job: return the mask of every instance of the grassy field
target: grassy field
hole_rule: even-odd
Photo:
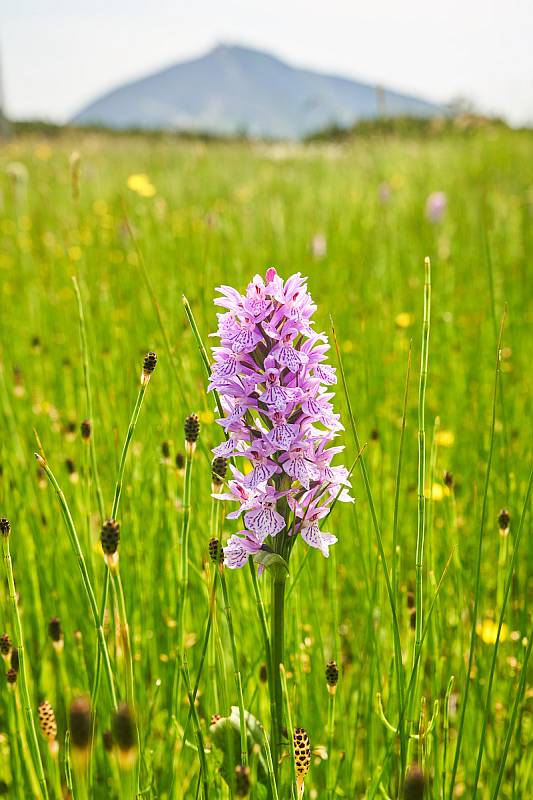
[[[4,571],[0,594],[0,627],[24,653],[15,684],[0,679],[0,784],[11,798],[40,797],[38,748],[50,797],[113,797],[196,798],[208,787],[210,799],[234,796],[218,770],[238,758],[238,724],[229,737],[216,735],[209,722],[237,705],[230,640],[220,584],[217,590],[204,665],[199,675],[215,570],[207,555],[213,530],[210,449],[223,441],[201,359],[181,299],[186,294],[203,340],[216,328],[215,288],[223,282],[243,291],[254,274],[274,265],[283,277],[302,271],[318,308],[316,325],[330,335],[333,318],[348,389],[339,381],[335,402],[345,426],[346,465],[358,455],[347,396],[364,453],[353,473],[354,506],[337,505],[328,528],[340,539],[328,561],[299,540],[291,558],[286,613],[287,741],[279,781],[279,799],[295,796],[289,724],[307,729],[313,753],[304,796],[312,798],[529,798],[533,779],[533,693],[527,666],[531,645],[531,302],[533,134],[488,130],[427,141],[365,138],[350,144],[297,146],[151,141],[94,136],[15,140],[0,149],[0,420],[0,515],[10,519],[12,535],[2,537],[4,552],[11,551],[22,642]],[[225,571],[249,725],[251,798],[270,796],[265,771],[270,715],[262,632],[250,570]],[[426,255],[431,258],[431,320],[425,412],[425,547],[417,581],[419,379]],[[194,411],[201,421],[200,442],[193,460],[184,631],[187,670],[177,667],[184,512],[183,437],[184,419]],[[93,611],[101,615],[103,587],[109,587],[103,625],[110,663],[101,669],[91,759],[69,731],[69,708],[74,699],[94,695],[97,642]],[[112,727],[111,673],[118,703],[128,700],[137,713],[140,752],[133,768],[122,768],[128,745],[108,751],[102,734]],[[127,453],[120,505],[113,501],[123,445],[139,391],[143,356],[151,349],[159,355]],[[100,544],[101,520],[111,515],[121,522],[120,574],[109,579]],[[43,698],[56,710],[58,754],[39,731],[37,709]],[[440,223],[426,220],[425,199],[434,191],[446,192],[448,208]],[[60,498],[33,452],[39,451],[64,493],[74,524],[65,524]],[[334,714],[324,674],[329,659],[337,659],[340,671]],[[425,771],[425,790],[404,787],[404,776],[414,761]],[[91,391],[88,396],[74,276],[79,284]],[[417,628],[423,639],[411,682],[419,590],[424,592]],[[65,646],[55,648],[47,628],[52,617],[59,618]],[[399,461],[409,348],[411,352],[401,467]],[[258,580],[268,617],[270,600],[268,573]],[[92,443],[81,438],[80,423],[92,421]],[[508,508],[511,522],[502,533],[497,515]],[[75,543],[79,541],[86,568],[84,584]],[[223,521],[223,542],[239,526]],[[190,723],[190,691],[200,676]],[[397,618],[402,668],[393,641]],[[498,335],[507,308],[497,369]]]

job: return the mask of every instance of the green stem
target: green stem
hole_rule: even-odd
[[[32,760],[36,767],[40,787],[43,797],[47,800],[48,794],[43,765],[38,742],[36,728],[31,706],[26,670],[22,624],[19,612],[9,546],[9,537],[4,535],[2,539],[2,547],[12,613],[19,659],[19,675],[20,687],[26,724],[30,739],[31,745]]]
[[[334,794],[334,785],[332,763],[335,722],[335,691],[330,691],[328,701],[328,713],[327,736],[328,743],[327,748],[326,775],[326,782],[327,796],[328,800],[333,800]]]
[[[533,470],[531,470],[524,505],[521,516],[511,559],[508,569],[505,584],[503,600],[500,612],[496,640],[493,649],[483,720],[472,795],[472,800],[476,799],[479,778],[484,749],[487,726],[489,716],[493,682],[495,673],[498,652],[502,627],[512,584],[517,555],[522,535],[524,521],[527,513],[530,499],[533,479]]]
[[[274,773],[278,781],[281,753],[283,718],[283,699],[280,672],[280,667],[284,662],[284,613],[286,578],[284,574],[277,574],[272,577],[271,590],[272,605],[271,612],[271,638],[272,666],[271,671],[274,685],[273,694],[274,701],[271,725],[271,734],[274,769]]]
[[[113,707],[118,707],[112,668],[99,609],[95,598],[94,591],[88,573],[87,568],[76,530],[66,499],[53,473],[43,456],[36,454],[39,464],[45,472],[58,497],[70,542],[76,556],[84,587],[89,603],[96,631],[100,651],[104,662],[104,666],[108,680]]]
[[[450,780],[449,799],[453,800],[454,786],[461,753],[461,749],[470,687],[476,640],[476,628],[481,582],[481,565],[485,522],[488,500],[488,493],[494,446],[496,419],[496,409],[501,362],[501,345],[506,314],[506,309],[501,322],[497,350],[492,407],[492,414],[489,451],[485,476],[483,497],[478,542],[476,564],[474,598],[468,660],[465,676],[465,687],[451,776]]]
[[[223,594],[225,611],[229,632],[234,672],[239,710],[240,743],[241,749],[241,763],[244,767],[248,765],[248,750],[246,728],[244,713],[244,704],[242,686],[242,680],[239,666],[235,634],[233,626],[232,614],[226,580],[223,566],[220,567],[220,578]]]
[[[83,305],[79,286],[76,277],[72,277],[78,308],[80,335],[80,340],[86,397],[87,415],[92,427],[89,443],[92,469],[95,485],[98,505],[101,521],[104,519],[104,504],[97,466],[94,434],[93,415],[93,407],[88,350],[85,321]]]
[[[346,401],[349,415],[350,423],[360,462],[360,468],[368,501],[380,559],[382,565],[386,586],[387,594],[392,613],[395,668],[397,680],[397,688],[400,708],[403,710],[404,702],[404,688],[403,684],[404,676],[401,645],[395,595],[394,595],[384,548],[380,525],[378,519],[365,461],[362,455],[362,451],[354,417],[339,346],[332,320],[331,319],[333,337]],[[405,734],[403,722],[403,711],[399,715],[399,721],[398,728],[402,750],[405,746]]]
[[[194,454],[194,447],[186,443],[185,470],[183,492],[183,513],[179,544],[180,555],[178,589],[177,630],[177,656],[173,690],[172,707],[178,715],[179,694],[182,672],[186,665],[185,642],[185,610],[188,586],[188,579],[189,559],[188,555],[192,480],[192,469]]]
[[[414,686],[408,711],[408,722],[414,729],[415,723],[413,716],[413,704],[417,701],[420,669],[420,660],[419,656],[423,624],[423,575],[425,532],[425,466],[426,462],[425,441],[425,398],[428,370],[431,300],[431,273],[430,260],[426,257],[425,264],[424,304],[420,371],[418,403],[418,470],[417,483],[418,503],[416,553],[416,579],[415,602],[416,616],[415,639],[413,655]]]

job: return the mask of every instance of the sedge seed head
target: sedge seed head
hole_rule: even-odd
[[[304,777],[309,771],[311,760],[311,750],[309,736],[304,728],[299,727],[294,729],[294,734],[293,738],[296,773],[298,777]]]
[[[0,517],[0,535],[6,538],[10,536],[11,530],[11,525],[8,519],[4,517]]]
[[[88,419],[86,419],[81,422],[80,428],[81,436],[84,441],[89,441],[90,437],[91,437],[92,427],[91,421]]]

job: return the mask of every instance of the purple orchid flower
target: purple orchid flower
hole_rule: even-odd
[[[333,409],[331,388],[336,382],[336,370],[326,362],[329,345],[326,335],[314,331],[312,317],[317,309],[307,289],[307,280],[298,273],[283,281],[274,268],[268,268],[264,279],[256,274],[243,295],[231,287],[221,286],[215,304],[224,308],[224,312],[217,315],[219,346],[214,347],[209,389],[218,391],[225,416],[217,421],[224,429],[229,439],[213,449],[214,455],[245,459],[242,471],[234,467],[226,491],[212,496],[221,500],[237,502],[239,507],[226,515],[229,520],[242,517],[245,528],[231,536],[224,550],[226,567],[239,569],[260,549],[269,549],[287,558],[298,535],[310,546],[320,550],[326,558],[337,537],[320,529],[334,501],[351,502],[349,474],[345,467],[331,463],[343,448],[333,443],[343,426]]]

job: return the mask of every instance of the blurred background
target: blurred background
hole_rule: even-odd
[[[310,4],[301,0],[263,4],[234,0],[221,4],[211,0],[202,0],[194,5],[166,0],[116,0],[112,3],[58,0],[9,0],[3,7],[0,37],[4,116],[9,119],[110,126],[114,128],[151,128],[223,134],[241,133],[278,138],[310,135],[332,126],[347,127],[362,119],[392,116],[433,117],[464,110],[502,119],[517,127],[533,121],[533,16],[527,0],[510,3],[454,0],[436,5],[417,0],[399,4],[391,0],[361,3],[344,0]],[[324,78],[335,74],[343,80]]]

